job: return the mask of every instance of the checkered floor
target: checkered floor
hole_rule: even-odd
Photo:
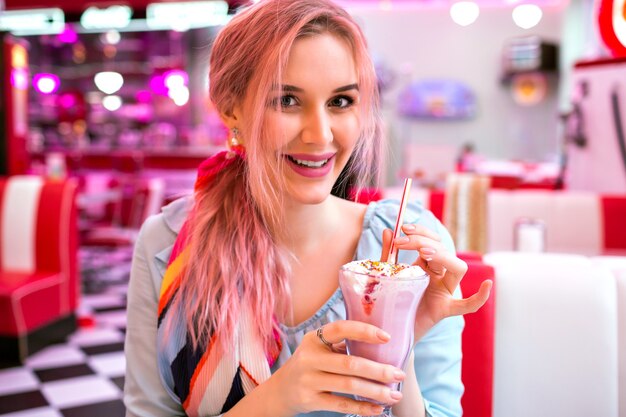
[[[125,412],[122,400],[125,366],[123,346],[126,324],[125,306],[127,285],[123,283],[108,283],[100,288],[100,293],[82,296],[81,313],[90,312],[95,319],[94,326],[82,327],[69,337],[66,344],[50,346],[29,357],[25,366],[0,369],[0,417],[123,417]]]

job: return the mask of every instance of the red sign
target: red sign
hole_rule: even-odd
[[[626,0],[599,0],[598,19],[600,35],[604,43],[615,57],[626,57]]]

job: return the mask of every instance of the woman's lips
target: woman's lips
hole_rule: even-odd
[[[325,176],[331,171],[334,164],[334,159],[335,153],[328,153],[324,154],[286,154],[285,157],[290,167],[298,174],[308,178],[317,178]],[[323,165],[319,164],[323,162]]]

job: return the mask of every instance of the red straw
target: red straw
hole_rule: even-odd
[[[394,242],[399,237],[400,231],[403,221],[404,214],[408,200],[411,186],[412,184],[412,178],[406,178],[405,180],[403,192],[400,204],[400,208],[397,219],[387,259],[387,262],[392,263],[397,263],[397,258],[398,254]]]

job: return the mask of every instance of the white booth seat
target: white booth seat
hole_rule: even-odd
[[[608,268],[599,268],[592,259],[577,255],[544,254],[497,252],[485,255],[484,261],[494,267],[497,283],[496,290],[494,388],[493,417],[552,417],[556,416],[579,417],[599,416],[618,417],[618,382],[617,297],[616,280]]]
[[[595,263],[608,268],[614,275],[617,281],[618,305],[618,349],[619,355],[618,359],[619,365],[619,417],[626,417],[626,257],[609,256],[593,257],[592,259]]]
[[[554,192],[538,190],[490,190],[488,197],[488,252],[513,250],[514,246],[514,232],[516,222],[523,217],[542,221],[545,225],[546,232],[545,251],[559,253],[572,253],[588,255],[596,255],[602,253],[603,243],[603,230],[601,201],[597,194],[585,192]]]

